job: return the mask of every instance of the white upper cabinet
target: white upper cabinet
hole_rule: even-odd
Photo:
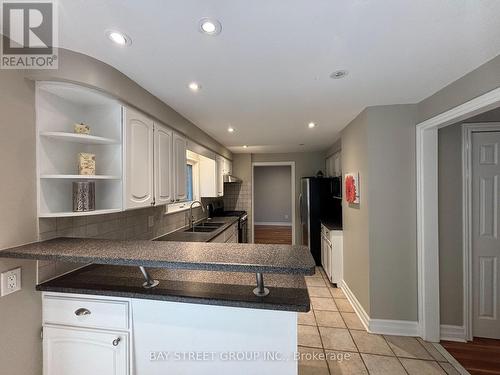
[[[200,197],[218,197],[217,168],[217,164],[215,160],[204,156],[200,155],[199,162],[200,186]]]
[[[155,124],[154,162],[155,176],[155,204],[158,205],[166,204],[174,202],[173,185],[173,179],[174,175],[172,166],[173,166],[172,158],[173,132],[169,129],[161,125]]]
[[[217,196],[219,197],[224,195],[224,183],[223,179],[224,175],[224,158],[218,155],[216,156],[217,172]]]
[[[340,176],[342,175],[341,166],[341,152],[339,151],[326,159],[326,176],[329,177],[333,177]]]
[[[186,154],[187,148],[187,142],[185,138],[178,134],[174,133],[173,138],[173,155],[175,182],[174,184],[175,188],[175,201],[178,202],[185,201],[187,198],[186,167],[187,165],[187,158]]]
[[[154,176],[153,165],[154,133],[154,125],[153,121],[142,114],[129,108],[124,109],[125,119],[125,158],[125,179],[124,208],[129,209],[149,206],[154,205]]]

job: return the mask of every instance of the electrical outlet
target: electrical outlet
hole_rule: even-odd
[[[148,216],[148,227],[150,228],[154,226],[154,216]]]
[[[15,269],[1,273],[1,289],[0,294],[2,297],[15,292],[21,289],[21,267]]]

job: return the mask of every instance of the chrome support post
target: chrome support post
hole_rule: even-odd
[[[270,292],[269,293],[269,289],[264,286],[264,281],[263,274],[261,273],[256,273],[256,276],[257,288],[254,289],[253,292],[256,296],[261,297],[267,296]]]
[[[152,279],[148,272],[145,268],[144,266],[139,266],[141,272],[146,281],[141,285],[146,289],[150,289],[156,287],[159,283],[159,281],[157,280]]]

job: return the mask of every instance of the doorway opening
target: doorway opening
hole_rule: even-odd
[[[294,162],[262,162],[252,164],[252,227],[253,243],[268,244],[295,244],[295,167]]]
[[[465,341],[473,339],[473,305],[478,302],[473,300],[472,237],[471,232],[474,222],[472,209],[473,191],[470,177],[473,172],[471,168],[473,157],[473,133],[493,129],[493,124],[473,124],[461,125],[465,123],[474,122],[478,115],[484,115],[500,106],[500,89],[497,89],[417,125],[417,235],[419,318],[421,336],[426,340],[438,342],[442,339],[453,339],[457,341]],[[448,228],[440,224],[442,213],[440,209],[446,196],[440,193],[440,176],[439,155],[440,151],[439,130],[455,124],[459,126],[461,131],[459,137],[461,154],[456,158],[463,178],[455,179],[454,183],[457,190],[461,189],[459,207],[463,213],[458,228],[453,235],[462,238],[462,246],[455,246],[461,269],[459,273],[460,284],[448,285],[442,279],[447,276],[440,273],[442,266],[448,264],[439,257],[445,249],[439,238]],[[453,289],[458,289],[460,302],[457,321],[461,324],[447,325],[441,309],[441,304],[445,305],[440,292]],[[496,276],[496,269],[491,258],[482,265],[488,268],[488,274],[495,273],[489,279],[488,289],[491,297],[489,304],[481,306],[493,311],[493,296],[497,300],[500,279]],[[486,159],[493,157],[498,146],[493,145],[481,151]],[[493,211],[489,211],[491,219],[498,203],[490,205]],[[488,187],[484,184],[478,188],[484,193]],[[497,280],[493,285],[492,280]],[[482,147],[479,143],[476,147]]]

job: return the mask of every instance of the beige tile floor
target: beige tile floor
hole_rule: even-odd
[[[299,313],[298,326],[298,343],[301,356],[299,363],[299,375],[355,375],[359,374],[386,375],[400,374],[419,375],[455,375],[459,373],[441,354],[433,345],[418,338],[397,336],[391,336],[371,334],[366,331],[341,289],[335,288],[329,283],[323,269],[319,268],[314,276],[306,277],[306,281],[311,300],[312,310],[307,313]]]

